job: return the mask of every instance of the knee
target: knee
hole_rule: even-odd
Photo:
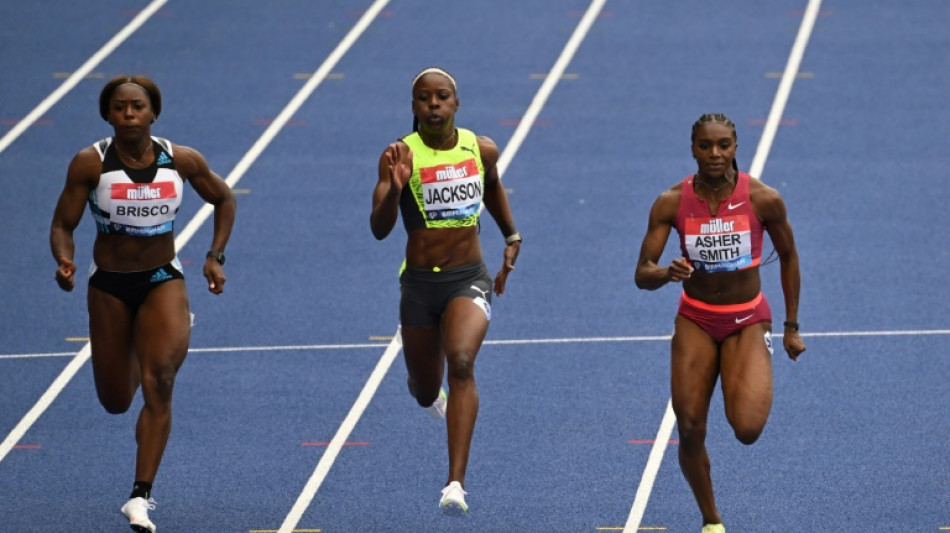
[[[764,428],[760,425],[756,426],[750,426],[746,427],[738,426],[733,427],[735,436],[739,442],[745,445],[750,445],[756,442],[760,436]]]
[[[115,415],[122,414],[128,411],[128,410],[131,405],[131,398],[127,399],[119,399],[100,395],[99,398],[100,403],[106,411],[107,413]]]
[[[177,373],[177,368],[170,364],[163,364],[153,369],[149,372],[143,373],[142,380],[143,395],[145,399],[146,403],[152,403],[156,401],[160,403],[170,403]]]
[[[122,414],[128,411],[133,401],[137,386],[132,386],[118,390],[114,383],[112,386],[106,387],[97,382],[97,396],[100,403],[107,413],[115,415]]]
[[[690,448],[694,446],[702,445],[705,441],[707,429],[705,420],[698,417],[684,416],[677,416],[677,425],[680,442],[680,447]]]
[[[438,397],[440,392],[438,388],[434,392],[424,391],[426,392],[419,391],[414,394],[414,397],[420,407],[427,407],[431,406],[435,402]]]
[[[767,421],[767,415],[753,410],[733,410],[727,409],[727,419],[734,432],[736,438],[741,444],[750,445],[756,442],[762,433]]]
[[[448,368],[447,373],[450,381],[461,382],[474,380],[474,364],[475,354],[461,353],[448,356]]]

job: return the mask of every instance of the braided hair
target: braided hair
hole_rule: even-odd
[[[691,142],[695,142],[696,130],[703,125],[712,123],[721,124],[731,129],[732,133],[733,139],[737,140],[736,128],[734,122],[729,119],[725,114],[719,113],[708,113],[703,115],[692,125]],[[738,167],[735,159],[733,159],[732,164],[733,169],[738,171]]]

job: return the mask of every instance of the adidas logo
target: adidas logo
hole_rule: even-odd
[[[171,164],[172,162],[171,158],[168,156],[166,152],[162,151],[157,160],[157,165],[159,166]]]
[[[167,280],[172,279],[172,276],[166,272],[161,268],[157,271],[156,271],[150,279],[150,282],[153,283],[161,282]]]

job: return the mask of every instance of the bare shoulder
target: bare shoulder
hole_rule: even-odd
[[[664,220],[671,220],[675,219],[678,210],[681,197],[683,184],[679,182],[661,193],[656,199],[651,210],[651,217]]]
[[[661,193],[657,198],[655,203],[664,205],[671,204],[678,207],[682,193],[683,187],[683,183],[679,182]]]
[[[767,221],[785,217],[785,206],[784,201],[780,193],[774,188],[764,183],[758,179],[751,179],[749,187],[750,200],[756,212],[762,221]]]
[[[191,160],[197,158],[203,159],[203,156],[195,149],[189,146],[171,143],[175,159],[186,160]]]
[[[176,169],[183,177],[192,177],[208,173],[208,165],[202,154],[193,148],[185,145],[172,144]]]
[[[83,182],[92,184],[96,184],[102,168],[102,161],[97,150],[94,147],[90,146],[79,151],[73,158],[70,163],[68,171],[68,179],[77,182]]]
[[[477,136],[476,138],[482,158],[484,162],[492,164],[496,163],[499,157],[499,151],[495,142],[490,138],[486,136]]]
[[[101,162],[101,159],[97,150],[92,146],[88,146],[76,153],[72,160],[71,165],[92,165],[99,166]]]

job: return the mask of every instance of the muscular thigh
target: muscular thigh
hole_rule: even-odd
[[[770,328],[768,323],[760,323],[748,327],[724,340],[721,349],[721,375],[723,394],[727,412],[736,409],[768,409],[771,404],[773,376],[771,362],[772,353]]]
[[[139,309],[135,318],[135,338],[136,350],[143,367],[156,365],[161,366],[171,365],[178,369],[186,355],[190,338],[190,314],[184,280],[176,279],[161,284],[152,289]]]
[[[422,369],[428,369],[434,366],[439,366],[442,356],[438,326],[432,326],[402,326],[401,331],[403,351],[407,364],[413,372]]]
[[[678,314],[675,321],[675,328],[671,346],[671,391],[673,408],[679,418],[704,418],[708,409],[709,403],[719,372],[719,348],[709,335],[693,322]]]
[[[465,354],[474,359],[483,341],[489,326],[488,311],[484,302],[477,302],[472,298],[465,296],[455,297],[450,301],[442,318],[441,333],[444,352],[448,355],[457,354]]]
[[[87,296],[92,364],[95,382],[99,393],[111,397],[115,394],[129,398],[137,385],[138,372],[134,352],[132,333],[133,315],[126,305],[116,297],[96,288],[89,287]]]

